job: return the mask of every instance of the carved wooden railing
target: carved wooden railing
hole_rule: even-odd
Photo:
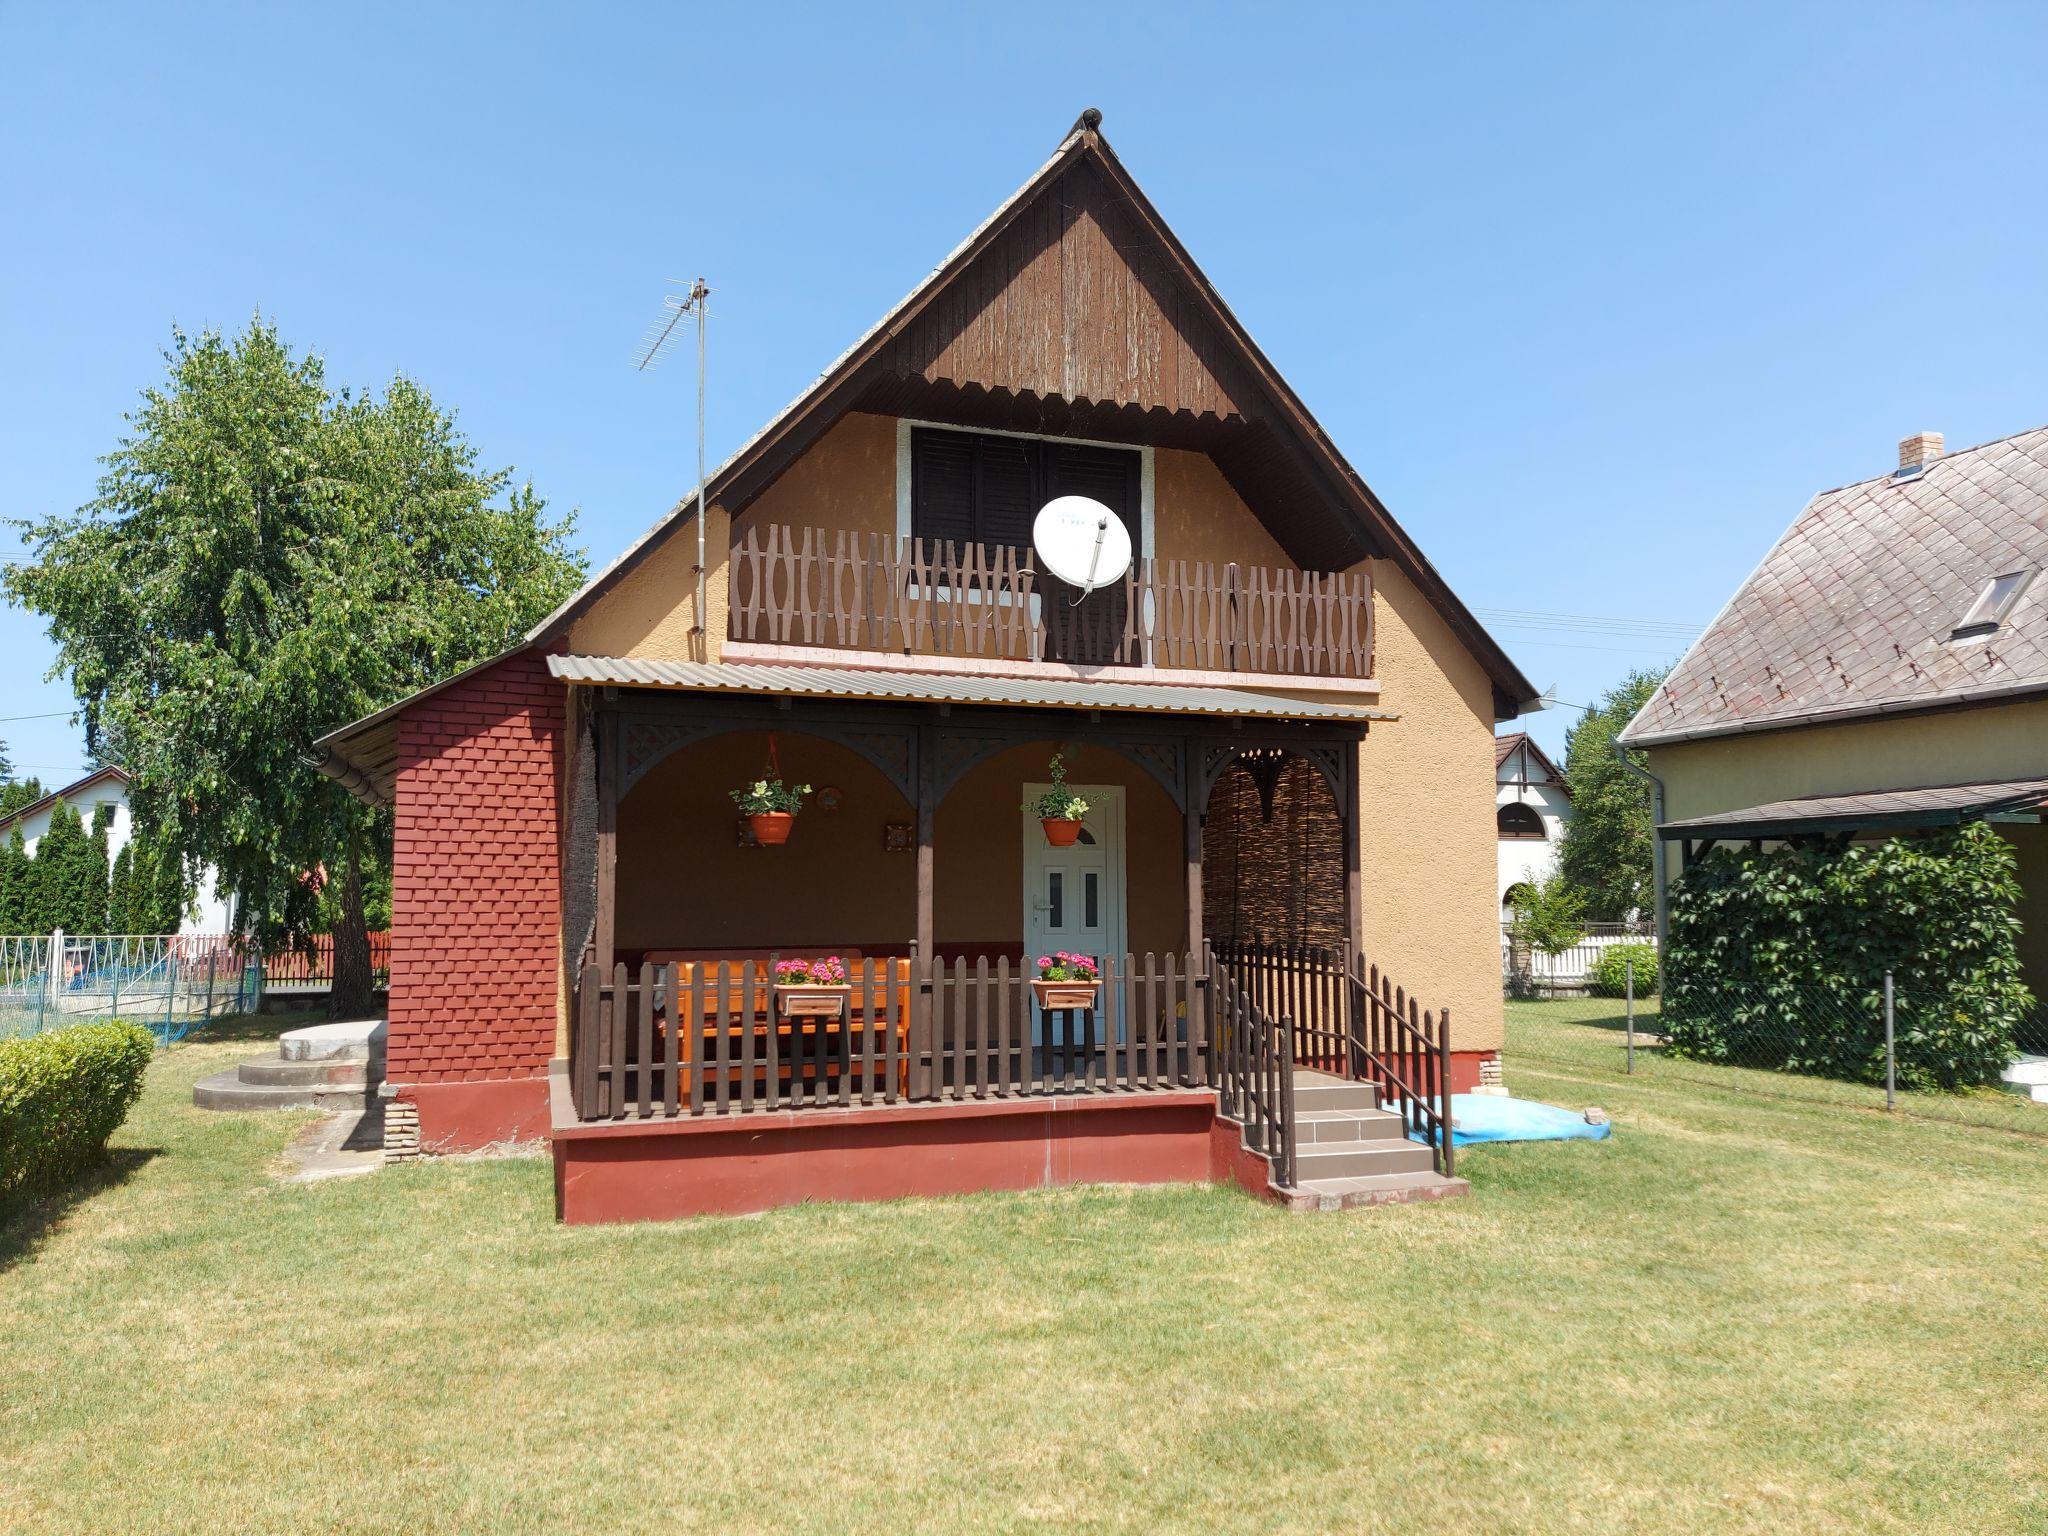
[[[1374,630],[1371,580],[1368,572],[1328,573],[1149,558],[1138,561],[1120,580],[1076,602],[1071,589],[1041,574],[1029,551],[770,524],[748,527],[731,549],[728,632],[738,642],[1022,661],[1067,660],[1093,664],[1354,678],[1372,677]]]

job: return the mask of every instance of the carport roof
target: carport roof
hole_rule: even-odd
[[[1803,797],[1661,824],[1657,830],[1665,840],[1779,837],[1809,833],[1950,826],[2004,812],[2036,810],[2048,805],[2048,778]]]

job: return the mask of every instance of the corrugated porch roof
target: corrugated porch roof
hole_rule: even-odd
[[[1803,797],[1661,824],[1657,830],[1666,840],[1773,837],[1810,833],[1951,826],[1997,813],[2038,809],[2048,804],[2048,778]]]
[[[897,670],[664,660],[573,655],[548,657],[549,672],[563,681],[576,684],[806,697],[1234,716],[1270,719],[1345,721],[1390,721],[1399,715],[1366,704],[1344,701],[1304,700],[1259,690],[1122,681],[1056,680],[944,673],[908,673]]]

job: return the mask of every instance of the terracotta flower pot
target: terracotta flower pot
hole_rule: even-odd
[[[776,983],[774,988],[779,1014],[786,1018],[839,1018],[845,1014],[852,990],[852,984],[803,983]]]
[[[787,812],[771,812],[750,815],[749,819],[757,844],[764,846],[779,846],[787,843],[793,826],[794,814]]]
[[[1041,1008],[1050,1011],[1081,1009],[1092,1009],[1095,1005],[1101,981],[1046,980],[1034,979],[1030,985]]]
[[[1069,847],[1077,844],[1083,824],[1080,820],[1061,818],[1041,818],[1041,824],[1049,845],[1057,847]]]

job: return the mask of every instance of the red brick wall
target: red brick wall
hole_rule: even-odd
[[[528,1078],[544,1074],[556,1042],[560,899],[557,831],[565,696],[538,653],[521,653],[421,702],[400,716],[395,810],[388,1076],[395,1086]]]

